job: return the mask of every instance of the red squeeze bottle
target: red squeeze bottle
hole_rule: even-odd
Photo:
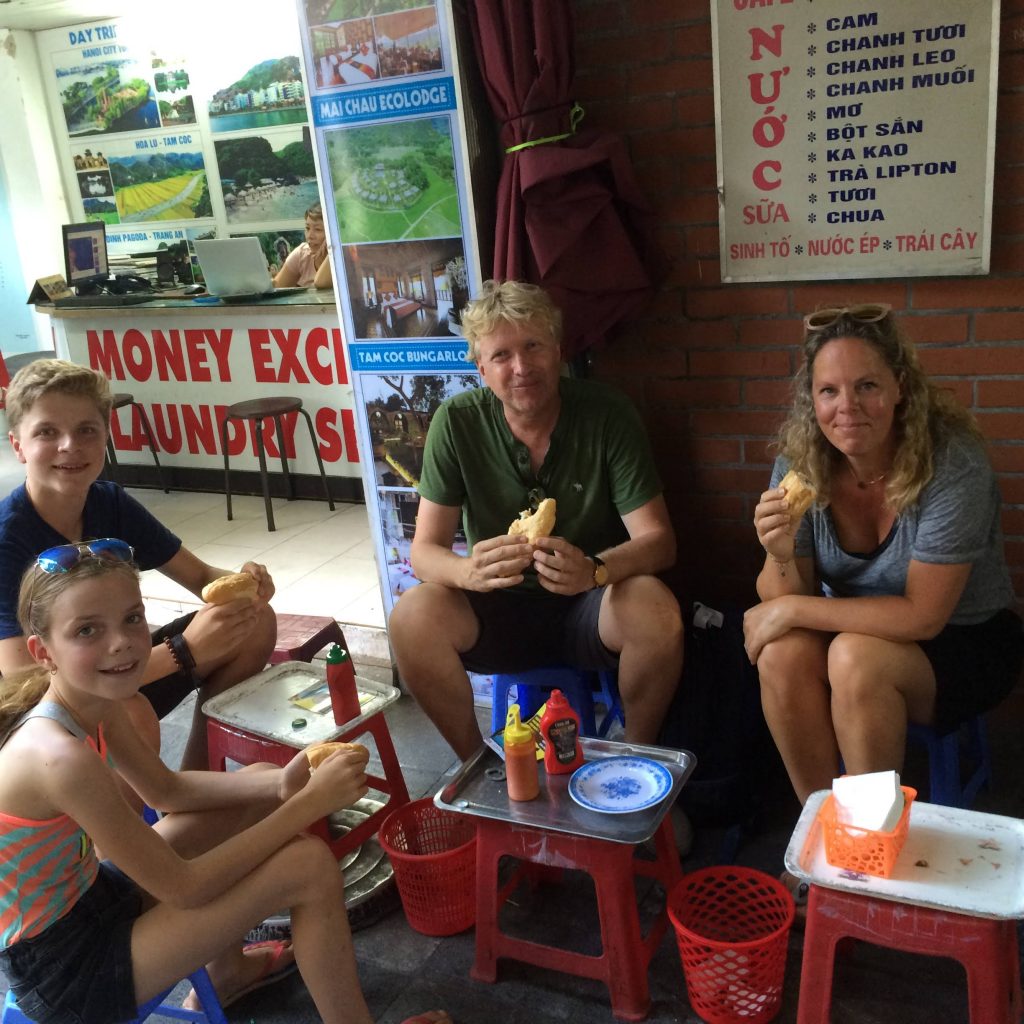
[[[560,774],[572,772],[585,762],[579,740],[580,718],[561,691],[554,688],[547,701],[545,711],[541,719],[540,727],[545,743],[544,759],[546,772],[550,774]]]
[[[360,704],[354,670],[351,659],[347,651],[338,644],[334,644],[328,654],[326,661],[326,676],[335,723],[342,726],[360,715]]]

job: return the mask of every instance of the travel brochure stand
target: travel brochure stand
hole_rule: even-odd
[[[344,329],[363,464],[362,476],[380,572],[385,616],[403,591],[416,583],[409,561],[425,437],[433,412],[442,400],[480,384],[459,332],[459,313],[479,275],[464,121],[459,107],[458,66],[450,6],[443,1],[411,10],[388,9],[405,5],[366,2],[346,5],[350,18],[331,22],[320,0],[298,0],[305,68],[326,219],[333,256],[339,315]]]

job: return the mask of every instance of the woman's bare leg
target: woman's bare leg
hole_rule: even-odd
[[[849,774],[902,769],[908,720],[929,724],[933,721],[935,705],[935,678],[929,661],[918,644],[894,642],[860,634],[839,634],[833,640],[828,653],[828,672],[832,687],[832,715],[846,770]]]
[[[797,628],[766,645],[758,660],[762,705],[766,720],[797,796],[802,805],[813,791],[830,787],[838,769],[838,747],[832,723],[827,666],[827,635]]]

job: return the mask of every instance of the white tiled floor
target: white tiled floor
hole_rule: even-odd
[[[278,588],[272,603],[277,612],[331,615],[339,621],[375,628],[384,627],[384,612],[366,506],[338,503],[333,513],[325,502],[273,500],[277,531],[268,532],[262,497],[237,496],[233,497],[234,520],[228,523],[223,493],[173,492],[135,488],[129,492],[180,538],[200,559],[225,570],[236,570],[248,559],[266,564]],[[197,607],[199,600],[157,571],[143,573],[143,590],[150,622],[163,621]],[[0,497],[23,481],[23,470],[4,438],[0,443]]]
[[[338,504],[332,513],[325,502],[273,500],[277,530],[268,532],[262,497],[233,497],[233,521],[227,522],[224,495],[176,491],[168,496],[159,491],[131,489],[131,493],[180,538],[204,562],[233,571],[249,560],[265,563],[274,579],[277,591],[272,603],[278,612],[330,615],[341,622],[383,628],[384,613],[366,507],[362,505]],[[196,598],[156,571],[143,573],[143,591],[148,607],[162,605],[176,615],[195,606]]]

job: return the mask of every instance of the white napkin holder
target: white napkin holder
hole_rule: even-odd
[[[904,798],[898,773],[894,771],[879,772],[845,776],[834,780],[832,789],[838,821],[855,828],[883,832],[892,831],[898,823],[904,807]]]

